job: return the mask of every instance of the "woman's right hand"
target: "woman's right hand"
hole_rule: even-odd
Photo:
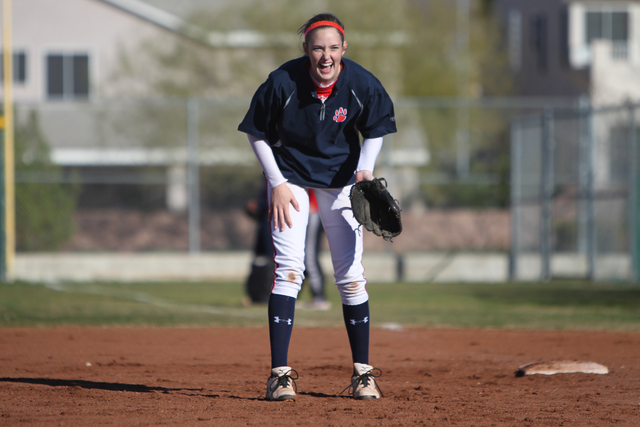
[[[291,229],[293,225],[289,212],[289,203],[293,206],[296,211],[300,211],[298,203],[292,192],[284,182],[271,190],[271,199],[269,209],[269,220],[273,219],[274,223],[274,229],[280,229],[280,231],[284,231],[285,224]]]

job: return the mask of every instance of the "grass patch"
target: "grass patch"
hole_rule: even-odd
[[[424,327],[482,327],[507,328],[640,330],[640,288],[622,284],[559,281],[543,283],[471,284],[368,284],[373,327],[389,324]],[[236,282],[81,283],[35,284],[19,282],[12,284],[0,284],[0,326],[48,326],[66,324],[86,325],[215,326],[266,326],[267,309],[264,305],[245,307],[243,285]],[[343,326],[340,298],[336,288],[329,285],[327,294],[334,306],[327,313],[297,310],[295,322],[300,326]],[[304,289],[299,300],[308,300],[308,289]]]
[[[394,318],[404,319],[399,323],[421,326],[568,329],[640,329],[640,288],[617,284],[597,284],[586,282],[550,282],[546,283],[470,284],[398,284],[391,288],[384,286],[370,286],[372,313],[379,313],[379,321],[392,323]]]

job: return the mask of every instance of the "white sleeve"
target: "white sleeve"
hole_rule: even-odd
[[[356,172],[364,170],[367,170],[373,173],[374,168],[376,160],[381,150],[383,141],[383,137],[378,137],[380,138],[364,139],[363,141],[360,155],[357,167]]]
[[[256,138],[248,133],[248,138],[253,150],[255,153],[258,160],[262,167],[271,188],[273,188],[287,181],[287,180],[282,174],[277,164],[272,150],[269,144],[265,140]]]

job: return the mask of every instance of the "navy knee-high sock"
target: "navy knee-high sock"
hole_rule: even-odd
[[[274,368],[284,366],[288,366],[288,351],[293,325],[296,299],[294,298],[275,294],[271,294],[268,303],[269,328],[271,355],[271,367]]]
[[[369,306],[368,301],[362,304],[353,306],[343,304],[343,314],[348,336],[351,349],[353,362],[356,363],[369,364]]]

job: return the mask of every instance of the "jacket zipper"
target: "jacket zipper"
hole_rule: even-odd
[[[326,103],[322,102],[320,113],[320,119],[322,122],[325,118],[325,104]]]

